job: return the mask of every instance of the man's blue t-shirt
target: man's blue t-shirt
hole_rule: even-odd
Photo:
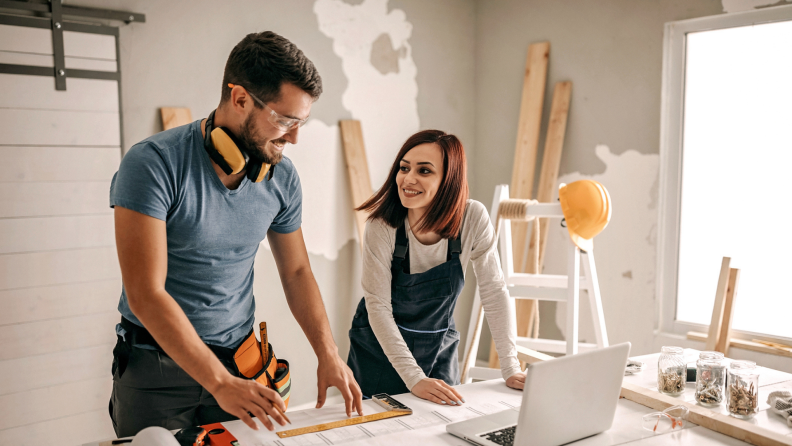
[[[286,157],[276,166],[271,180],[254,183],[245,178],[236,190],[228,190],[219,179],[203,146],[200,121],[159,133],[133,146],[124,157],[113,179],[110,190],[110,205],[123,207],[165,221],[167,230],[168,268],[165,289],[181,307],[204,342],[233,349],[249,333],[254,322],[253,265],[258,248],[269,229],[279,233],[290,233],[300,228],[302,195],[299,177],[292,162]],[[124,317],[138,325],[143,326],[129,308],[126,294],[123,289],[118,308]]]

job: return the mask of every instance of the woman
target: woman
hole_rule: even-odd
[[[481,299],[500,358],[502,375],[509,387],[522,389],[525,379],[516,356],[516,331],[512,306],[497,258],[495,234],[486,209],[481,203],[468,199],[465,153],[457,137],[437,130],[426,130],[411,136],[400,150],[385,183],[374,196],[357,209],[371,212],[365,233],[362,280],[364,295],[358,306],[350,332],[351,347],[348,362],[365,397],[380,393],[397,394],[409,391],[422,398],[441,404],[460,405],[465,399],[451,386],[459,384],[458,348],[459,334],[455,329],[453,314],[457,299],[464,285],[467,262],[472,261],[479,287]]]

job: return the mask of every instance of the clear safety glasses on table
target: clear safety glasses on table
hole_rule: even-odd
[[[661,412],[656,412],[644,415],[642,418],[642,426],[645,430],[652,431],[659,434],[679,430],[684,426],[684,423],[687,419],[689,410],[686,406],[676,405],[668,408]]]

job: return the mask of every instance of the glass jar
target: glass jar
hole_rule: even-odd
[[[728,372],[726,390],[726,402],[728,411],[731,416],[742,419],[751,419],[758,411],[758,399],[759,373],[756,368],[756,364],[752,361],[733,361],[730,366]]]
[[[726,378],[726,368],[724,362],[724,354],[717,352],[701,352],[696,363],[696,387],[695,398],[698,403],[705,406],[716,406],[722,403],[724,398],[724,389]]]
[[[661,354],[658,360],[658,392],[674,396],[681,395],[685,391],[687,368],[683,353],[683,349],[679,347],[663,346],[661,350]]]

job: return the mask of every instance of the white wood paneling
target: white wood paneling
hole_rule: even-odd
[[[0,51],[11,51],[47,55],[53,55],[51,31],[49,29],[33,28],[9,25],[0,25]],[[66,56],[114,60],[116,59],[115,48],[115,36],[64,31],[64,52]]]
[[[5,290],[29,287],[36,287],[71,283],[103,280],[121,277],[115,246],[110,247],[92,248],[69,251],[58,251],[34,253],[0,255],[0,290]]]
[[[58,250],[79,249],[109,246],[114,246],[115,234],[114,236],[113,214],[102,215],[24,218],[0,219],[0,254],[34,252]]]
[[[0,182],[28,182],[69,181],[110,181],[117,170],[121,159],[121,147],[0,147],[0,157],[3,161],[0,165]],[[109,204],[109,188],[106,200]]]
[[[24,183],[0,183],[0,218],[31,216],[48,216],[94,214],[111,214],[112,210],[109,206],[109,197],[110,181],[96,181],[94,182],[46,182]]]
[[[11,51],[52,55],[53,51],[51,31],[47,29],[22,27],[9,25],[0,25],[0,50],[5,51]]]
[[[54,66],[53,55],[47,55],[23,53],[0,51],[0,63],[7,64],[35,66],[50,67]],[[69,69],[74,69],[113,72],[117,72],[117,62],[113,60],[96,59],[75,57],[65,57],[65,64],[67,71],[67,75]],[[46,77],[50,82],[52,85],[52,77]]]
[[[77,349],[83,347],[103,345],[115,339],[114,327],[121,320],[117,310],[104,313],[83,315],[75,317],[11,325],[0,326],[0,360],[16,359],[24,357]]]
[[[66,56],[114,60],[116,59],[116,50],[115,37],[110,35],[94,34],[84,33],[80,32],[64,31],[64,52]]]
[[[31,445],[74,445],[114,436],[107,410],[111,387],[110,367],[115,339],[114,326],[121,319],[116,308],[121,290],[120,272],[114,242],[113,215],[108,205],[110,180],[118,167],[121,155],[118,82],[69,78],[67,91],[55,91],[52,77],[0,74],[0,176],[0,309],[0,444]],[[52,39],[50,30],[0,25],[0,63],[52,66]],[[116,68],[116,37],[65,31],[64,36],[66,68],[115,72]]]
[[[41,145],[64,146],[119,146],[119,112],[104,112],[14,109],[0,109],[0,132],[3,136],[3,145]]]
[[[33,424],[38,422],[60,418],[73,414],[92,411],[107,407],[112,388],[112,379],[108,373],[105,377],[95,378],[52,386],[33,390],[0,396],[0,430],[16,426]]]
[[[0,74],[0,85],[14,85],[11,89],[5,88],[0,96],[0,108],[40,109],[45,110],[63,110],[109,112],[118,112],[118,81],[107,80],[68,78],[66,91],[53,91],[54,80],[50,77],[9,74]],[[52,94],[34,94],[46,91]],[[3,137],[2,144],[8,144]]]
[[[0,291],[0,318],[0,325],[20,323],[113,311],[117,306],[122,288],[122,283],[119,277],[100,281],[8,290]]]
[[[71,382],[103,377],[110,377],[112,360],[112,351],[115,346],[115,337],[111,343],[74,350],[31,356],[12,360],[0,361],[0,374],[3,378],[0,382],[0,395],[22,392]]]
[[[20,446],[40,446],[44,445],[77,446],[90,442],[115,438],[107,407],[98,410],[82,413],[58,419],[39,422],[34,424],[7,429],[0,432],[0,444]]]

